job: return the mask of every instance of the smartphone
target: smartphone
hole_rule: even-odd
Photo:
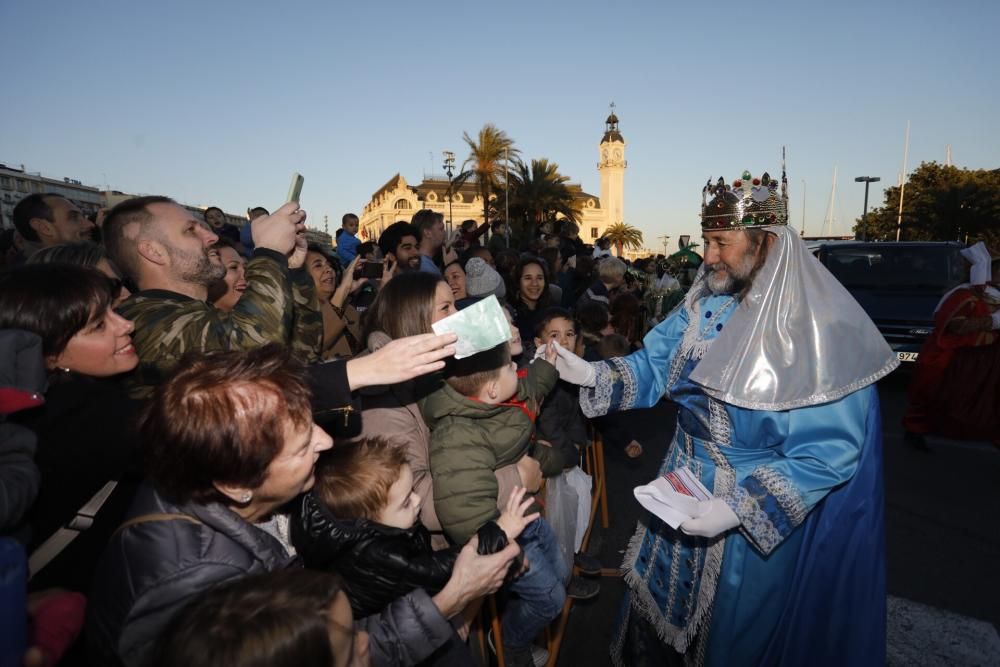
[[[354,277],[356,279],[364,278],[377,279],[381,279],[384,272],[384,265],[383,261],[367,261],[355,268]]]
[[[291,202],[300,203],[300,196],[304,180],[303,176],[296,172],[293,175],[286,202]]]

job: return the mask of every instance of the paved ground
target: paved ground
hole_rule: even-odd
[[[1000,665],[1000,533],[1000,451],[985,443],[962,443],[931,438],[931,452],[914,452],[903,445],[899,423],[904,407],[910,369],[903,369],[881,382],[879,388],[883,411],[887,506],[887,546],[889,602],[889,665],[937,666]],[[590,551],[599,556],[607,567],[617,566],[640,512],[630,489],[653,478],[662,459],[668,437],[664,436],[662,445],[646,452],[638,463],[627,459],[619,452],[607,451],[611,527],[595,532]],[[604,578],[600,597],[574,606],[558,664],[562,667],[609,665],[607,652],[622,592],[621,579]],[[672,431],[672,409],[664,406],[664,433]]]

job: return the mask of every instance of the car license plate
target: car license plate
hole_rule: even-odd
[[[896,354],[898,361],[909,362],[916,362],[918,356],[918,352],[897,352]]]

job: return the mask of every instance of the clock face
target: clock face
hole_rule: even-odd
[[[608,158],[608,152],[606,149],[602,151],[602,159],[606,161]]]
[[[619,148],[614,151],[614,158],[619,161],[622,157],[622,152]]]

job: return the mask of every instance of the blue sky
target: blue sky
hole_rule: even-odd
[[[779,172],[781,145],[787,146],[792,223],[801,226],[804,180],[806,233],[817,233],[827,214],[834,167],[839,167],[835,232],[846,233],[862,208],[863,187],[853,177],[870,174],[893,186],[902,167],[906,122],[912,124],[908,169],[929,160],[943,161],[949,144],[955,165],[973,168],[1000,167],[1000,90],[995,43],[1000,4],[984,0],[814,3],[470,2],[67,2],[0,0],[0,33],[6,63],[0,109],[0,162],[124,191],[170,195],[190,204],[214,204],[236,213],[256,204],[273,208],[284,198],[292,171],[305,175],[302,203],[315,227],[329,214],[332,231],[344,211],[360,211],[373,192],[398,171],[413,184],[440,166],[443,149],[467,155],[461,137],[491,121],[512,136],[526,158],[547,157],[589,192],[599,194],[597,150],[610,100],[615,101],[627,147],[625,219],[645,232],[647,247],[661,248],[660,235],[696,234],[700,189],[708,176],[733,178],[742,170]],[[870,202],[881,203],[882,187],[873,187]]]

